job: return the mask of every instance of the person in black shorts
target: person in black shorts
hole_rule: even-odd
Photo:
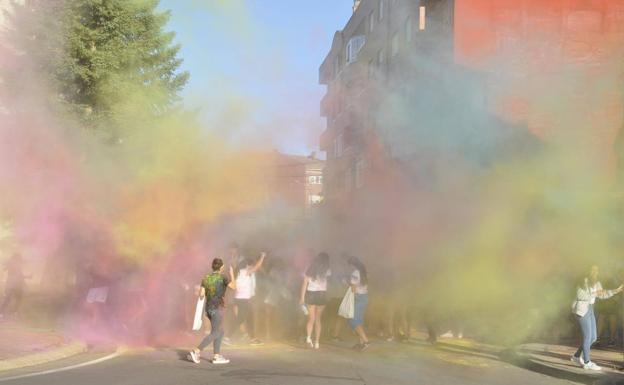
[[[313,261],[307,270],[304,279],[301,289],[300,304],[306,306],[308,311],[308,320],[306,326],[307,337],[306,343],[310,348],[319,349],[319,344],[322,328],[321,321],[323,312],[327,302],[327,295],[328,277],[332,275],[329,266],[329,255],[326,253],[320,253]],[[312,341],[312,332],[315,331],[315,342]]]

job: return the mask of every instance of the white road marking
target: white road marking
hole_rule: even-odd
[[[10,381],[19,379],[32,377],[50,374],[72,370],[88,366],[97,364],[105,361],[113,359],[119,356],[123,353],[123,349],[118,349],[113,353],[108,355],[100,358],[82,363],[65,367],[38,372],[4,378],[0,378],[0,382]]]

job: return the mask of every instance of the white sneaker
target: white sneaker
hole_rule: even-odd
[[[573,355],[569,360],[581,366],[582,367],[584,367],[585,364],[583,359],[582,356],[577,357]]]
[[[230,360],[229,360],[224,357],[220,355],[214,355],[212,362],[214,364],[226,364],[230,362]]]
[[[191,361],[197,364],[201,363],[200,362],[200,354],[193,350],[189,352],[188,357],[190,360]]]
[[[314,349],[318,349],[317,350],[320,348],[319,343],[320,342],[316,342],[315,344],[314,342]]]
[[[308,347],[313,348],[314,346],[313,341],[312,343],[311,337],[307,337],[306,340],[306,345],[307,343]]]
[[[600,371],[602,368],[594,363],[590,361],[583,366],[583,367],[585,370],[589,370]]]
[[[442,338],[452,338],[454,337],[452,331],[449,331],[445,333],[439,336]]]

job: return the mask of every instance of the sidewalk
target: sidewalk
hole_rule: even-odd
[[[624,367],[624,356],[621,350],[604,350],[596,348],[592,349],[591,354],[591,360],[603,368],[600,372],[585,370],[569,360],[577,349],[569,346],[532,343],[533,344],[526,344],[514,349],[513,353],[508,355],[511,358],[515,358],[516,363],[530,370],[554,377],[582,383],[592,384],[599,380],[604,381],[604,383],[617,383],[624,382],[624,371],[619,370]]]
[[[601,371],[585,370],[569,360],[578,347],[550,344],[532,343],[520,345],[511,349],[479,342],[470,339],[440,338],[434,348],[443,351],[497,360],[503,362],[552,377],[579,383],[592,384],[607,384],[624,383],[624,371],[619,370],[624,367],[624,355],[621,349],[604,350],[597,348],[592,349],[591,354],[592,361],[602,367]],[[424,335],[417,339],[424,339]]]
[[[29,327],[17,321],[2,320],[0,323],[0,371],[15,369],[41,364],[65,358],[85,352],[87,347],[84,343],[71,340],[54,331],[46,329],[40,329]]]

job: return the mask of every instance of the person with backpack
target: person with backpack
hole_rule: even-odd
[[[219,258],[215,258],[212,262],[212,273],[206,275],[202,281],[199,295],[200,299],[205,299],[205,311],[211,323],[211,332],[201,342],[198,347],[189,352],[189,358],[192,362],[200,364],[200,352],[213,343],[214,351],[212,364],[226,364],[231,362],[220,354],[220,349],[224,333],[223,326],[223,322],[225,311],[225,303],[224,298],[227,288],[234,290],[236,289],[236,284],[233,269],[230,265],[228,277],[223,274],[224,266],[223,260]]]

